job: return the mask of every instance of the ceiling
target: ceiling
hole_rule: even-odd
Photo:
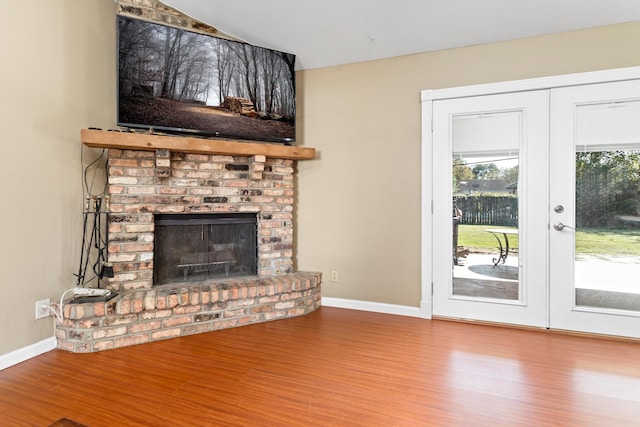
[[[297,69],[310,69],[445,49],[528,37],[640,20],[640,0],[321,0],[250,0],[240,1],[218,0],[161,0],[166,4],[194,18],[217,28],[221,31],[252,44],[297,54]]]

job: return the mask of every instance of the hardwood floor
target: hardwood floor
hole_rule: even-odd
[[[640,343],[610,340],[433,320],[428,320],[324,307],[306,316],[90,354],[72,354],[57,349],[0,372],[0,426],[47,426],[64,417],[87,426],[481,426],[557,425],[602,426],[640,425]]]

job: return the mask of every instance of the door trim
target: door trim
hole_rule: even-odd
[[[422,102],[428,101],[484,95],[546,89],[579,85],[613,82],[638,79],[640,76],[640,66],[625,68],[579,73],[552,76],[474,85],[437,89],[422,90],[421,95]]]
[[[485,95],[556,88],[589,84],[615,82],[640,78],[640,66],[616,69],[570,74],[485,84],[438,89],[430,89],[421,91],[422,114],[421,159],[421,295],[420,308],[421,318],[432,318],[433,297],[433,269],[432,258],[433,212],[433,187],[434,179],[431,165],[433,149],[433,125],[432,121],[433,101],[440,100]]]

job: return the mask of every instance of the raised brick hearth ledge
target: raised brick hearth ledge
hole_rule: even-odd
[[[321,273],[299,272],[279,276],[263,277],[247,277],[193,284],[169,285],[120,292],[116,297],[106,302],[93,302],[64,305],[64,321],[56,324],[57,348],[80,353],[94,352],[217,330],[309,314],[321,305]]]

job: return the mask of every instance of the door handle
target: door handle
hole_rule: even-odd
[[[558,231],[561,231],[567,228],[574,230],[575,230],[575,228],[564,224],[562,222],[558,222],[554,224],[553,223],[553,228]]]

